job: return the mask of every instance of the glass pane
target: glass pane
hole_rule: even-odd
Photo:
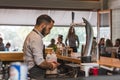
[[[22,51],[22,48],[24,40],[27,34],[31,31],[33,27],[31,26],[0,26],[0,34],[3,39],[4,46],[7,42],[10,42],[11,44],[11,51]]]
[[[109,16],[108,18],[109,13],[103,13],[105,14],[101,14],[100,17],[101,21],[100,19],[100,27],[108,27],[109,25]]]
[[[34,27],[32,26],[2,26],[1,24],[0,29],[0,37],[4,38],[3,39],[4,46],[7,42],[10,42],[11,44],[11,51],[22,51],[23,43],[25,39],[28,34]],[[45,45],[48,46],[46,45],[50,44],[50,40],[53,38],[57,41],[58,34],[62,34],[63,36],[63,43],[65,43],[65,41],[69,28],[70,27],[62,27],[54,26],[52,29],[50,34],[46,36],[43,40]],[[78,51],[79,53],[81,50],[81,45],[86,43],[86,36],[85,27],[81,26],[76,26],[75,28],[76,34],[77,34],[79,38],[80,44]],[[97,34],[97,27],[93,27],[95,37]]]
[[[110,27],[100,27],[100,38],[103,38],[110,39]]]
[[[111,36],[110,32],[111,34],[110,30],[111,32],[110,28],[111,30],[110,25],[110,21],[109,14],[111,13],[100,13],[100,36],[98,37],[103,38],[110,39],[111,37]]]

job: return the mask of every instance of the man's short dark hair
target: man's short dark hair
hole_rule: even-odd
[[[93,39],[96,39],[96,37],[93,37]]]
[[[45,14],[41,15],[37,18],[36,23],[36,25],[39,25],[44,22],[49,23],[51,23],[51,20],[54,24],[54,20],[49,16]]]
[[[0,37],[0,40],[3,41],[3,39],[4,38]]]
[[[63,35],[59,34],[58,37],[59,38],[63,40]]]
[[[9,42],[5,45],[11,46],[11,44]]]

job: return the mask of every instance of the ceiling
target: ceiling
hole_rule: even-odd
[[[75,19],[75,23],[76,22],[78,23],[82,21],[82,17],[84,17],[90,20],[93,25],[96,25],[96,23],[94,19],[96,19],[96,12],[94,13],[94,11],[97,11],[97,10],[101,8],[101,0],[0,0],[0,9],[1,7],[0,11],[1,11],[0,15],[1,17],[0,24],[13,24],[28,25],[32,25],[36,22],[32,21],[35,20],[38,15],[42,13],[48,14],[52,16],[54,18],[57,25],[69,25],[71,22],[71,11],[73,11],[74,11],[76,15]],[[87,12],[83,13],[79,12],[75,12],[75,10],[88,10],[93,11],[93,12]],[[56,11],[42,11],[45,10],[46,9],[59,10],[64,10],[64,12],[58,11],[54,12]],[[41,11],[34,10],[36,9],[41,9],[39,10],[44,9]],[[6,8],[8,9],[9,10],[1,10],[5,8]],[[63,15],[65,16],[66,14],[66,18],[63,17]],[[10,11],[8,8],[12,8]],[[24,10],[20,10],[22,9],[26,9]],[[13,10],[16,9],[18,10]],[[81,15],[84,14],[86,15]],[[20,9],[18,9],[19,7]],[[32,8],[33,10],[31,10]],[[68,11],[69,9],[70,11]],[[14,15],[15,14],[17,15]]]
[[[0,8],[28,8],[32,9],[30,8],[35,9],[65,9],[70,10],[68,9],[73,10],[97,10],[101,8],[101,0],[0,0]]]
[[[68,10],[40,10],[28,9],[30,10],[26,9],[0,9],[0,24],[3,25],[34,25],[35,23],[36,18],[40,15],[43,14],[47,14],[51,16],[55,21],[55,25],[70,25],[72,22],[72,18],[71,13],[74,12],[75,16],[74,14],[74,23],[82,23],[83,21],[82,19],[83,17],[89,21],[90,21],[90,23],[94,26],[98,25],[97,24],[96,20],[97,18],[97,12],[91,11],[75,11],[71,10],[73,11]]]

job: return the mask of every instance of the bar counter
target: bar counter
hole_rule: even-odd
[[[104,74],[103,76],[90,76],[90,77],[82,77],[82,76],[81,77],[77,77],[77,78],[64,78],[64,77],[60,77],[60,78],[48,78],[48,79],[47,78],[46,79],[42,79],[42,78],[37,79],[37,80],[120,80],[120,75],[112,75],[112,76],[108,76],[107,75],[105,76]],[[36,79],[35,79],[36,80]]]
[[[0,52],[0,60],[3,61],[23,61],[23,52],[19,52],[13,51],[15,52],[10,52],[4,51],[6,52]]]
[[[23,61],[23,56],[24,56],[23,52],[0,52],[0,60],[3,61]],[[77,59],[65,56],[57,55],[57,58],[63,60],[76,63],[80,64],[81,63],[79,59]]]
[[[98,75],[100,76],[93,76],[85,77],[81,76],[76,78],[66,78],[62,77],[50,78],[46,79],[48,78],[41,79],[40,77],[38,80],[57,80],[55,79],[59,80],[63,79],[61,80],[120,80],[120,75],[115,75],[109,76],[105,75],[107,76],[102,76]],[[24,56],[23,52],[0,52],[0,60],[3,61],[23,61],[23,56]],[[71,62],[79,64],[81,64],[81,63],[80,59],[77,59],[65,56],[57,55],[58,59],[59,59]],[[101,65],[104,65],[110,64],[105,62],[105,64],[103,64],[103,62],[98,63]],[[120,62],[120,61],[117,60],[117,62]],[[107,60],[105,59],[103,60],[105,61]],[[102,59],[103,61],[102,57],[100,60]],[[118,63],[117,66],[118,68]],[[109,66],[111,65],[107,65]],[[113,66],[112,64],[111,66]]]
[[[57,56],[58,59],[70,62],[80,64],[81,63],[80,59],[70,57],[58,55]]]

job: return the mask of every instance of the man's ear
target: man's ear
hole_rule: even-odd
[[[46,24],[44,22],[41,26],[43,27],[41,28],[45,28],[46,26]]]
[[[43,27],[45,27],[43,28],[47,27],[46,23]]]

